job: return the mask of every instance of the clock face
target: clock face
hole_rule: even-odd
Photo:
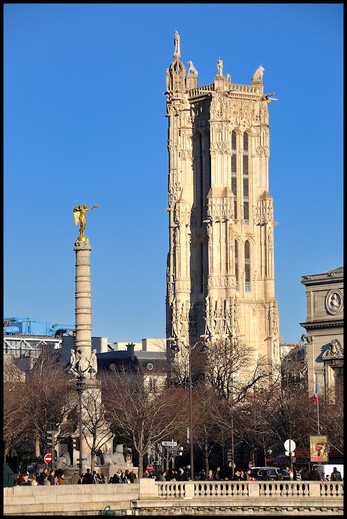
[[[326,307],[328,312],[333,315],[337,314],[341,312],[343,308],[343,296],[340,290],[336,289],[334,290],[329,291],[326,297]]]

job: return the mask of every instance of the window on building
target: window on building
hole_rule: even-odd
[[[204,249],[202,241],[200,244],[200,292],[203,293],[204,289],[204,266],[203,255]]]
[[[203,148],[202,135],[200,132],[199,137],[199,163],[200,169],[199,173],[200,181],[200,215],[201,221],[203,220],[204,194],[204,177],[203,156]]]
[[[235,256],[235,270],[236,286],[236,290],[239,290],[239,266],[238,247],[238,243],[236,239],[235,241],[235,252],[234,250]]]
[[[234,217],[236,220],[237,216],[237,185],[236,164],[236,133],[234,130],[232,133],[232,144],[231,165],[231,188],[234,195],[235,196],[234,201]]]
[[[244,216],[244,220],[245,224],[249,225],[249,163],[248,140],[248,134],[244,132],[243,139],[243,196]]]
[[[245,290],[246,292],[250,292],[250,244],[248,240],[245,243]]]

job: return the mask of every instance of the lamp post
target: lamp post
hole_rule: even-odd
[[[192,346],[190,342],[187,347],[182,341],[180,341],[176,338],[168,338],[169,341],[173,341],[171,348],[176,354],[179,350],[178,342],[188,350],[189,372],[189,434],[190,456],[190,475],[192,482],[194,479],[194,455],[193,432],[193,424],[192,393],[192,352],[197,345],[201,344],[200,351],[208,351],[208,346],[205,341],[208,336],[206,335],[199,336],[203,339],[198,341]]]
[[[78,457],[79,465],[79,473],[82,477],[83,469],[82,445],[83,434],[82,436],[82,394],[85,388],[84,378],[81,372],[79,372],[76,382],[76,390],[79,396],[79,434],[80,438],[79,443],[79,459]]]

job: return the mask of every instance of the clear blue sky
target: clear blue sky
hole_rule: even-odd
[[[298,342],[304,330],[298,323],[306,321],[306,295],[301,280],[303,275],[320,273],[343,265],[343,4],[4,4],[4,317],[30,317],[55,323],[74,324],[75,256],[73,246],[79,232],[73,221],[73,206],[83,203],[100,207],[88,213],[86,233],[91,242],[92,306],[92,335],[108,337],[110,341],[139,341],[144,337],[165,337],[166,256],[168,249],[167,177],[168,169],[166,102],[164,94],[166,71],[173,59],[175,29],[180,33],[182,61],[192,60],[199,73],[199,86],[212,83],[217,72],[217,59],[224,60],[224,74],[230,73],[233,83],[250,84],[252,75],[261,62],[264,68],[264,91],[279,99],[270,104],[270,193],[274,200],[276,293],[280,315],[280,333],[286,342]]]

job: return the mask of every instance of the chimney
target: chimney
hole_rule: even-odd
[[[129,343],[125,346],[127,347],[127,352],[129,356],[130,356],[132,361],[134,360],[134,352],[135,344],[133,343]]]

